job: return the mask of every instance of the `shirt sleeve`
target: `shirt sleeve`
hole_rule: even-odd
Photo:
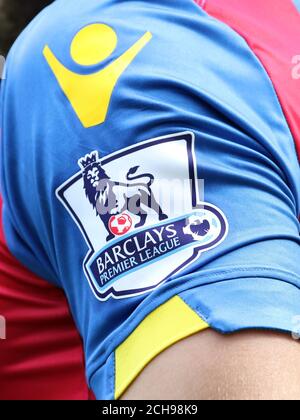
[[[14,255],[32,270],[65,291],[78,329],[84,341],[88,381],[98,398],[118,398],[148,360],[146,356],[139,367],[133,352],[144,354],[143,335],[137,336],[141,325],[173,298],[178,299],[167,321],[173,326],[180,314],[184,332],[180,335],[177,328],[166,346],[200,328],[193,316],[218,331],[229,332],[247,328],[268,328],[291,332],[299,309],[299,168],[293,139],[269,77],[246,43],[231,29],[209,17],[194,4],[179,1],[176,10],[166,0],[155,8],[147,2],[116,2],[107,0],[97,5],[79,1],[71,11],[67,2],[57,2],[37,18],[18,40],[10,55],[3,96],[2,119],[2,185],[5,205],[3,216],[7,242]],[[153,316],[148,323],[147,337],[163,323]],[[194,326],[186,332],[183,324],[192,321]],[[121,18],[125,12],[130,18],[130,23]]]

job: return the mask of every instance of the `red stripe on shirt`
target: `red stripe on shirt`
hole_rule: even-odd
[[[1,215],[2,203],[0,197],[0,315],[6,318],[7,340],[0,340],[0,399],[5,400],[21,399],[41,400],[45,399],[55,400],[60,399],[85,400],[89,399],[89,392],[85,381],[84,362],[81,340],[76,330],[70,314],[67,302],[62,291],[49,284],[33,274],[21,265],[10,253],[5,242],[2,225]]]
[[[295,6],[291,0],[205,0],[205,9],[207,13],[230,26],[244,38],[264,66],[270,77],[274,85],[286,118],[295,141],[299,159],[300,157],[300,79],[292,78],[293,70],[293,58],[300,54],[300,15]]]

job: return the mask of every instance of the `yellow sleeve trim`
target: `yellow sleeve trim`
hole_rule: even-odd
[[[189,336],[210,327],[206,322],[204,322],[180,297],[176,296],[164,304],[148,315],[130,336],[116,349],[115,356],[116,369],[115,376],[115,398],[118,400],[123,393],[150,361],[154,359],[156,356],[175,343]]]

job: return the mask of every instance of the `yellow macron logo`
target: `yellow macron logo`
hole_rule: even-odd
[[[67,97],[83,126],[87,128],[95,126],[104,123],[106,119],[111,97],[117,82],[127,68],[146,45],[148,44],[152,37],[151,32],[146,32],[139,40],[119,57],[103,69],[97,72],[86,75],[78,74],[65,67],[58,59],[48,46],[45,46],[43,53],[61,88]],[[71,44],[70,53],[73,61],[82,66],[89,66],[98,64],[107,58],[114,52],[117,45],[118,38],[114,30],[110,27],[104,24],[91,24],[80,30],[75,36]]]

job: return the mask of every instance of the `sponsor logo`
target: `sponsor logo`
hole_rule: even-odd
[[[152,39],[152,34],[148,31],[141,37],[130,47],[105,67],[95,71],[95,67],[110,57],[116,48],[118,40],[116,32],[108,25],[99,23],[95,23],[87,26],[80,30],[75,36],[71,44],[70,53],[74,63],[84,68],[85,71],[94,65],[94,71],[91,71],[87,74],[81,74],[66,67],[57,57],[48,45],[43,49],[43,54],[47,62],[56,78],[58,83],[66,96],[80,121],[85,128],[88,128],[99,125],[105,122],[107,115],[111,98],[117,82],[128,67]]]

